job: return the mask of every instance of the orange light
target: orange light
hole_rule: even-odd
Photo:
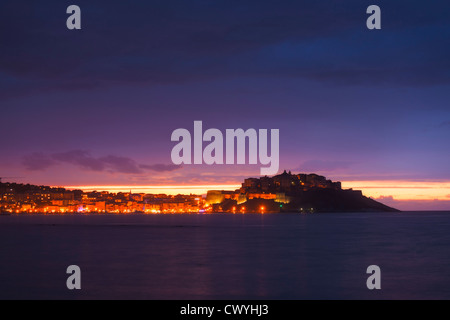
[[[229,184],[225,185],[167,185],[139,186],[131,186],[136,193],[165,193],[170,195],[185,194],[196,193],[201,194],[206,193],[210,190],[225,190],[232,191],[240,187],[240,184]],[[111,193],[122,192],[129,192],[130,186],[65,186],[65,188],[70,190],[77,189],[82,190],[86,192],[93,191],[107,191]]]
[[[448,200],[448,196],[450,189],[450,182],[417,181],[386,180],[374,181],[343,181],[341,186],[345,189],[348,188],[352,188],[355,190],[362,190],[364,195],[372,197],[376,199],[388,196],[392,196],[396,200]]]

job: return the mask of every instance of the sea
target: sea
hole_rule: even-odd
[[[328,213],[300,214],[296,213],[256,214],[73,214],[54,215],[24,214],[0,216],[0,299],[93,299],[210,300],[273,299],[277,300],[324,299],[450,299],[450,212],[413,212],[373,213]],[[67,268],[73,264],[80,268],[80,290],[69,290],[66,285],[68,277]],[[379,266],[380,289],[369,289],[366,282],[372,274],[367,272],[368,266]]]

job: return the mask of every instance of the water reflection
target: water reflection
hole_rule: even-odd
[[[0,218],[0,241],[2,248],[0,255],[0,299],[24,298],[171,299],[381,299],[450,298],[450,257],[448,249],[450,244],[450,215],[444,213],[360,214],[327,214],[315,215],[281,214],[172,215],[56,216],[8,216]],[[66,267],[72,264],[78,264],[82,270],[82,290],[75,293],[65,289]],[[378,264],[382,270],[382,291],[369,291],[366,287],[366,267],[372,264]]]

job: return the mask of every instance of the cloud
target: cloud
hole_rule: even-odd
[[[386,205],[399,209],[403,211],[428,211],[432,210],[443,211],[450,211],[450,200],[398,200],[391,196],[381,196],[373,199],[378,201]]]
[[[181,166],[180,165],[170,164],[155,164],[151,165],[140,165],[139,167],[143,169],[146,169],[159,172],[168,172],[176,170],[181,168]]]
[[[75,90],[127,83],[160,84],[246,76],[270,76],[301,77],[321,81],[336,81],[344,83],[377,82],[416,84],[448,83],[450,79],[447,71],[450,48],[447,43],[449,33],[448,16],[449,2],[428,0],[426,11],[422,1],[400,1],[383,3],[383,31],[370,32],[364,27],[366,5],[359,0],[351,0],[336,4],[330,1],[286,1],[281,5],[277,0],[255,1],[222,1],[189,3],[184,0],[176,0],[168,2],[140,1],[122,2],[98,1],[80,4],[86,26],[77,32],[64,29],[64,15],[67,4],[60,1],[50,1],[45,4],[24,0],[0,4],[0,29],[9,31],[0,34],[0,72],[5,80],[1,81],[0,98],[58,90]]]
[[[109,166],[113,171],[121,173],[134,174],[139,174],[143,172],[136,163],[135,161],[129,158],[109,155],[110,156],[103,157],[99,159],[99,160],[107,166]]]
[[[61,153],[57,153],[50,156],[55,160],[62,162],[70,163],[89,170],[96,171],[103,171],[106,167],[106,163],[100,159],[93,158],[87,151],[79,150],[72,151]]]
[[[298,169],[294,169],[297,171],[298,170],[303,172],[326,171],[334,171],[342,169],[346,169],[350,167],[353,163],[352,162],[344,161],[322,160],[310,160],[303,162]]]
[[[392,197],[394,196],[379,196],[378,198],[374,198],[375,200],[388,201],[394,201],[396,200]]]
[[[180,166],[169,164],[154,164],[150,165],[146,164],[139,164],[134,160],[130,158],[112,155],[95,158],[87,150],[73,150],[67,152],[57,153],[46,155],[42,153],[34,153],[24,156],[22,163],[26,169],[34,171],[45,170],[53,166],[63,163],[68,163],[76,166],[84,170],[99,172],[105,172],[131,174],[143,174],[147,170],[159,172],[172,171],[182,168]]]
[[[27,170],[34,171],[39,171],[44,170],[54,165],[56,161],[54,161],[42,153],[34,153],[24,156],[22,163],[25,167]]]
[[[445,122],[441,122],[438,126],[438,127],[443,128],[450,127],[450,121],[443,121]]]

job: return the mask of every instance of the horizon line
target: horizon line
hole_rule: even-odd
[[[430,182],[416,181],[394,180],[354,180],[352,181],[341,181],[343,189],[350,189],[362,190],[366,196],[378,199],[391,196],[396,200],[416,201],[419,200],[433,200],[450,201],[450,182]],[[62,187],[70,190],[97,191],[120,192],[129,192],[130,189],[136,193],[147,193],[152,190],[155,193],[180,194],[189,194],[193,191],[206,194],[208,190],[222,190],[233,191],[241,187],[241,183],[237,184],[220,184],[178,185],[89,185],[53,186],[54,187]]]
[[[195,191],[200,194],[206,194],[210,190],[222,190],[233,191],[240,188],[242,184],[235,184],[225,185],[223,184],[217,185],[211,184],[213,185],[136,185],[132,186],[128,185],[122,185],[84,186],[65,186],[66,189],[71,190],[76,190],[78,189],[86,192],[93,191],[106,191],[114,193],[118,192],[122,192],[126,193],[132,191],[136,193],[149,193],[147,192],[138,192],[141,191],[154,191],[154,193],[177,194],[189,194],[194,193],[191,191]]]

